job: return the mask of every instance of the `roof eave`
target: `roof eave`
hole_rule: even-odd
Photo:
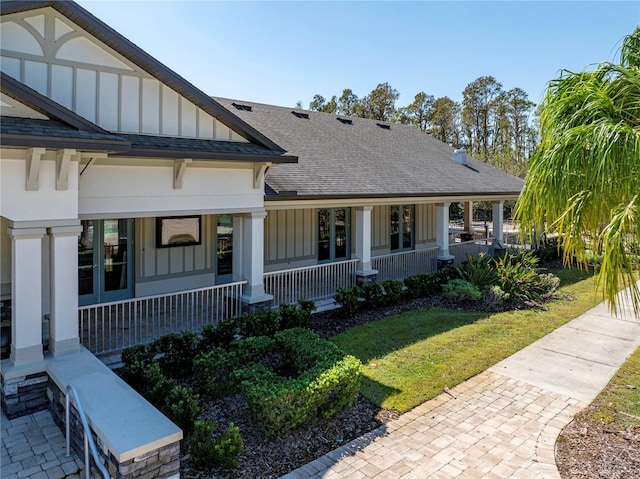
[[[304,201],[346,199],[344,200],[355,199],[395,198],[431,198],[451,198],[453,201],[456,198],[463,198],[476,196],[487,197],[516,197],[520,195],[520,191],[500,192],[482,191],[484,192],[427,193],[393,193],[371,194],[353,194],[347,195],[339,194],[317,195],[290,194],[278,195],[265,195],[265,200],[272,201],[295,201],[299,200]]]
[[[298,157],[290,155],[268,155],[236,153],[214,152],[208,152],[188,150],[174,150],[160,149],[138,148],[133,147],[119,156],[128,157],[157,158],[175,159],[188,158],[201,160],[222,161],[239,161],[259,163],[267,162],[280,164],[297,163]]]
[[[117,153],[129,151],[130,147],[129,142],[117,140],[83,139],[63,137],[9,134],[0,134],[0,142],[3,147],[12,147],[33,148],[38,147],[55,149],[70,148],[86,151],[97,151],[111,153]]]

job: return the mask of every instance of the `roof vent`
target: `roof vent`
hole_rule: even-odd
[[[465,149],[455,149],[453,155],[453,157],[454,161],[460,164],[465,165],[467,164],[466,151]]]
[[[340,117],[335,118],[342,123],[345,124],[351,124],[354,122],[350,119],[342,118]]]
[[[248,105],[239,104],[234,102],[232,104],[236,109],[250,112],[252,111],[252,107]]]
[[[298,118],[309,119],[309,114],[307,113],[305,113],[293,111],[291,113],[297,117]]]
[[[377,126],[383,129],[390,130],[391,125],[390,124],[376,123]]]

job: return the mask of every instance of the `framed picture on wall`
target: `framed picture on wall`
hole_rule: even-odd
[[[178,217],[162,217],[156,218],[156,247],[160,248],[197,245],[201,244],[201,216],[182,216]]]

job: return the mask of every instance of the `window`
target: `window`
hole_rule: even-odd
[[[217,283],[231,281],[233,268],[233,219],[232,215],[226,214],[221,215],[217,215],[216,230],[217,254],[216,263]]]
[[[336,208],[332,209],[318,209],[318,258],[319,262],[327,262],[348,259],[350,252],[349,238],[350,236],[350,212],[349,208]]]
[[[410,250],[414,248],[413,225],[414,209],[413,205],[394,205],[390,207],[390,248],[392,252],[397,251]]]

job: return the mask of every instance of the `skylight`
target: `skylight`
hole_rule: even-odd
[[[342,118],[341,117],[337,117],[337,120],[344,124],[351,124],[354,122],[350,119]]]
[[[297,117],[298,118],[309,119],[309,114],[307,113],[305,113],[293,111],[291,113]]]
[[[390,130],[390,124],[376,123],[378,127],[385,129]]]
[[[248,105],[240,104],[234,102],[232,104],[236,109],[250,112],[252,111],[252,107]]]

